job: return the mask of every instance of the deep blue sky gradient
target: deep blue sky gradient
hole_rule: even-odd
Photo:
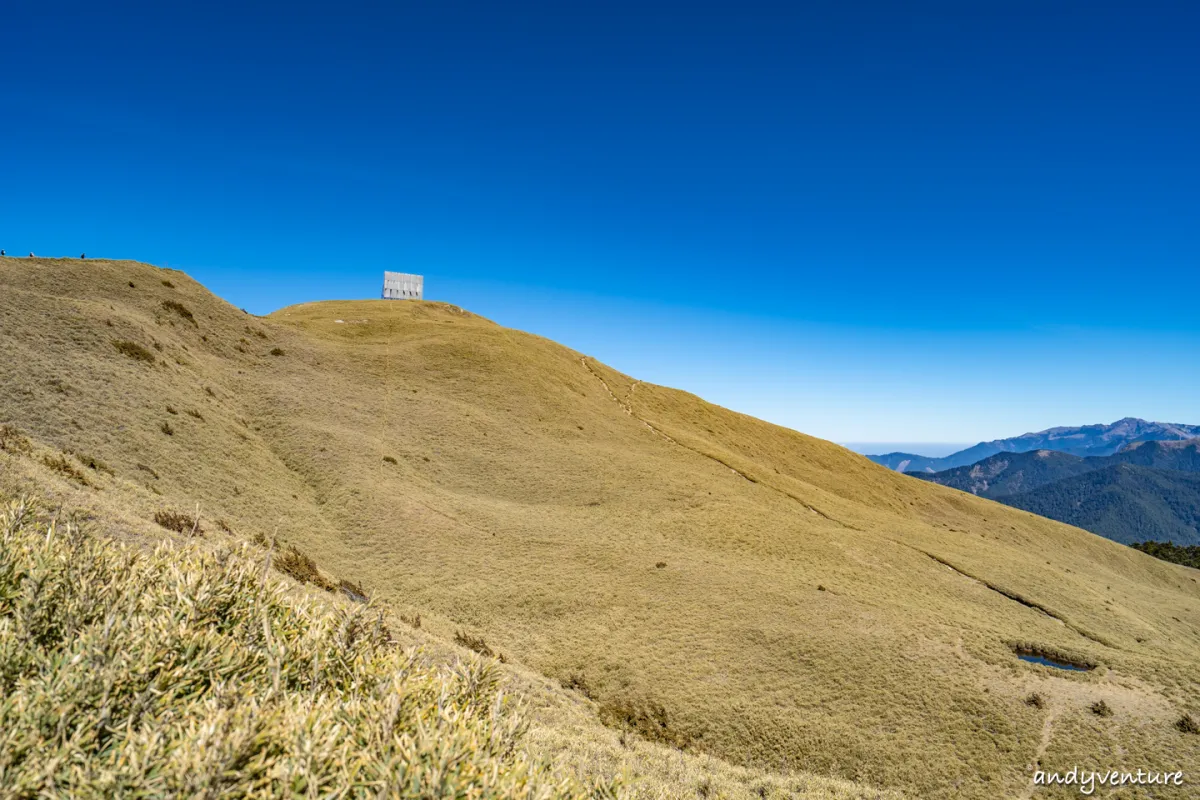
[[[434,3],[66,3],[6,0],[0,13],[0,242],[7,252],[128,257],[183,269],[229,300],[258,314],[306,300],[377,296],[383,268],[425,273],[429,295],[581,349],[637,377],[692,390],[712,401],[834,440],[973,442],[1055,425],[1109,421],[1126,415],[1198,423],[1200,415],[1200,3],[1182,2]]]

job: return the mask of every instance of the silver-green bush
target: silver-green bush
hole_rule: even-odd
[[[522,750],[520,709],[500,690],[494,667],[473,659],[448,668],[426,665],[417,650],[403,651],[391,643],[377,612],[368,607],[342,612],[288,594],[250,550],[211,552],[162,546],[151,554],[95,538],[75,524],[43,518],[31,502],[9,502],[0,513],[0,797],[234,797],[541,798],[609,795],[613,787],[587,790]]]

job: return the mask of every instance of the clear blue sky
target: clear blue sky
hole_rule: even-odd
[[[66,3],[5,0],[0,30],[0,247],[19,253],[128,257],[184,269],[232,302],[260,314],[303,300],[377,296],[383,268],[425,273],[429,295],[572,345],[643,379],[685,388],[721,404],[834,440],[973,442],[1055,425],[1108,421],[1127,415],[1200,423],[1200,3],[980,2],[631,3]]]

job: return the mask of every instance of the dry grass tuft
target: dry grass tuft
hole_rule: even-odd
[[[125,356],[151,364],[155,363],[155,356],[146,348],[138,343],[126,340],[114,340],[112,343],[115,349],[116,349]]]
[[[283,349],[278,347],[275,347],[270,350],[270,355],[278,357],[283,356],[285,353]]]
[[[1100,700],[1091,704],[1089,708],[1093,714],[1102,717],[1111,717],[1114,713],[1112,709],[1105,700]]]
[[[1174,725],[1180,732],[1192,734],[1200,734],[1200,724],[1188,714],[1184,714]]]
[[[150,555],[98,541],[76,527],[39,520],[29,502],[13,502],[0,512],[0,773],[7,797],[253,797],[332,796],[350,798],[573,798],[618,796],[615,782],[587,788],[522,750],[523,710],[500,692],[497,672],[484,662],[460,663],[446,670],[424,665],[420,653],[391,647],[385,628],[367,611],[330,611],[288,596],[277,582],[263,582],[261,566],[238,549],[206,554],[161,547]]]
[[[1039,709],[1045,708],[1046,704],[1045,700],[1040,693],[1035,692],[1028,695],[1025,699],[1025,704],[1031,707]]]
[[[192,312],[186,306],[179,302],[174,300],[166,300],[162,302],[162,307],[166,310],[172,312],[191,324],[199,326]]]

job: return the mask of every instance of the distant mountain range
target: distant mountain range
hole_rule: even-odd
[[[1143,441],[1129,444],[1113,455],[1084,457],[1050,450],[995,454],[974,464],[934,473],[910,472],[914,477],[949,486],[1077,526],[1127,544],[1145,541],[1167,541],[1182,545],[1200,545],[1200,439],[1177,441]]]
[[[900,472],[919,472],[934,473],[974,464],[998,453],[1019,453],[1044,450],[1066,453],[1082,457],[1111,455],[1132,444],[1153,441],[1177,441],[1200,437],[1200,425],[1152,422],[1136,418],[1125,418],[1108,425],[1100,424],[1075,427],[1058,427],[1010,438],[983,442],[945,457],[933,458],[915,454],[899,452],[866,456],[873,461]]]

